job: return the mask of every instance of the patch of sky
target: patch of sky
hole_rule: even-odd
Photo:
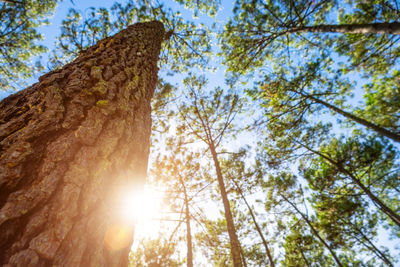
[[[59,3],[55,14],[49,20],[49,25],[40,27],[39,32],[43,34],[44,39],[40,43],[46,46],[50,51],[54,49],[56,37],[60,35],[60,29],[61,23],[70,8],[75,8],[81,10],[83,14],[87,13],[90,7],[103,7],[110,8],[114,1],[94,1],[90,0],[70,1],[66,0]],[[223,26],[232,14],[233,1],[222,1],[221,7],[214,20],[201,13],[195,18],[192,11],[186,10],[173,1],[168,0],[163,2],[165,6],[171,7],[174,10],[179,10],[184,18],[205,23],[209,27],[216,26],[212,29],[216,32],[223,30]],[[222,64],[223,60],[221,57],[213,56],[210,62],[210,66],[214,68],[214,71],[193,70],[207,76],[209,81],[208,86],[212,88],[220,86],[228,90],[229,89],[225,79],[226,69]],[[351,72],[343,77],[353,81],[355,85],[353,89],[353,97],[347,97],[345,106],[351,109],[360,105],[363,101],[362,97],[364,93],[363,85],[371,81],[367,78],[363,78],[355,72]],[[227,150],[237,151],[237,149],[246,145],[253,145],[259,139],[263,139],[263,136],[256,136],[252,133],[244,133],[237,136],[237,138],[224,144]],[[334,117],[330,112],[322,112],[324,113],[311,115],[311,119],[321,120],[325,122],[331,122],[334,126],[334,132],[338,135],[342,134],[347,135],[351,134],[352,129],[339,127],[337,120],[341,118],[337,113]],[[175,74],[171,77],[165,69],[159,73],[160,77],[173,84],[178,88],[183,88],[182,81],[186,74]],[[264,197],[263,192],[257,192],[256,194],[249,196],[249,202],[256,207],[256,211],[261,215],[270,219],[272,215],[265,214],[263,206],[259,204],[257,200],[263,200]],[[396,240],[390,240],[390,233],[383,228],[380,229],[379,244],[385,245],[392,248],[399,245]],[[214,219],[221,216],[220,212],[222,205],[209,201],[203,205],[207,208],[207,215]],[[246,77],[247,83],[244,87],[250,87],[254,85],[254,81],[260,77],[261,73],[252,73]],[[299,51],[292,50],[293,55],[292,59],[294,63],[300,64],[304,59]],[[334,55],[333,58],[335,67],[339,66],[346,59]],[[29,84],[36,82],[39,76],[44,73],[35,73],[34,77],[25,81]],[[220,52],[214,35],[212,40],[214,52]],[[240,123],[244,125],[249,122],[250,116],[246,117],[241,117]],[[0,91],[0,100],[14,92],[8,92]],[[289,167],[297,175],[298,165],[294,164]],[[42,55],[42,62],[46,62],[49,58],[49,53]],[[233,89],[244,97],[242,90],[239,86]],[[269,62],[265,68],[266,69],[270,68],[275,62]],[[174,122],[170,121],[171,127],[173,135]],[[301,181],[302,186],[306,185],[305,181]],[[258,115],[262,116],[262,112],[258,111]],[[201,226],[197,226],[197,230],[201,230]],[[335,17],[330,20],[335,21]]]

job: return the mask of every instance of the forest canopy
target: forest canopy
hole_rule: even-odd
[[[91,46],[135,23],[156,20],[162,22],[166,32],[158,64],[159,77],[152,105],[152,130],[147,187],[162,193],[152,198],[160,198],[161,208],[137,228],[134,244],[129,258],[131,266],[395,266],[400,265],[400,64],[400,1],[396,0],[301,0],[169,1],[155,0],[97,1],[60,1],[8,0],[0,2],[0,85],[4,95],[20,90],[40,75],[58,69],[72,61]],[[48,26],[58,35],[51,40],[40,31]],[[154,228],[145,230],[146,224]]]

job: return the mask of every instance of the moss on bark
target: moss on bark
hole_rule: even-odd
[[[39,78],[39,82],[28,88],[10,96],[0,102],[0,263],[16,266],[123,266],[127,264],[133,228],[120,220],[116,213],[115,200],[120,188],[132,184],[142,184],[146,173],[151,123],[150,103],[157,81],[157,62],[164,33],[163,25],[157,22],[135,24],[87,49],[76,60],[60,69],[49,73]],[[117,248],[110,246],[107,236],[113,236],[111,230],[124,231],[125,243]]]

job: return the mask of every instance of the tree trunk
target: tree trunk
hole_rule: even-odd
[[[261,228],[258,223],[251,207],[247,201],[247,200],[241,189],[235,180],[231,179],[232,181],[235,185],[236,189],[245,203],[249,211],[250,215],[252,218],[253,222],[265,248],[267,256],[269,260],[270,264],[271,267],[275,267],[275,264],[270,250],[268,246],[268,244],[262,232]]]
[[[400,142],[400,135],[397,134],[379,126],[366,120],[356,116],[339,108],[324,101],[314,97],[310,95],[295,91],[295,92],[308,99],[309,99],[314,102],[322,105],[330,109],[331,110],[336,112],[347,118],[364,126],[370,129],[383,136],[385,136],[391,139],[396,142]]]
[[[230,242],[231,250],[231,254],[233,262],[234,267],[243,267],[242,261],[240,244],[238,239],[231,211],[230,204],[228,199],[226,190],[216,151],[215,150],[214,144],[210,141],[209,146],[213,159],[217,175],[217,178],[221,195],[223,202],[225,215]]]
[[[302,258],[304,261],[307,267],[311,267],[311,266],[306,257],[304,254],[303,249],[301,246],[298,246],[301,254]]]
[[[39,82],[28,88],[10,96],[0,102],[0,263],[11,266],[126,266],[133,235],[133,227],[118,213],[118,198],[126,187],[143,184],[145,179],[151,127],[150,103],[157,81],[157,62],[164,33],[163,25],[157,22],[135,24],[117,34],[102,41],[82,52],[76,60],[60,69],[49,73],[39,78]]]
[[[178,173],[179,180],[183,188],[185,207],[185,216],[187,240],[186,239],[187,247],[187,267],[193,267],[193,259],[192,240],[191,229],[190,218],[189,203],[189,199],[187,193],[186,187],[182,178]]]
[[[284,196],[285,195],[280,194],[280,195],[285,201],[291,205],[302,218],[307,224],[310,228],[312,232],[324,246],[328,249],[337,265],[341,267],[343,267],[343,265],[337,256],[335,252],[331,247],[321,236],[318,231],[314,227],[307,217],[307,216],[302,213],[297,207],[296,205],[292,203],[289,199]]]
[[[352,227],[356,232],[354,235],[354,236],[358,242],[365,246],[367,248],[375,253],[387,266],[394,267],[394,266],[392,263],[380,249],[376,247],[374,243],[366,236],[362,230],[358,228],[355,224],[351,223]],[[357,237],[357,234],[361,235],[362,239],[363,239],[369,244],[366,244],[361,240]]]
[[[322,153],[312,149],[304,144],[298,143],[302,146],[311,152],[321,157],[337,168],[339,172],[340,172],[346,175],[363,191],[380,210],[384,213],[396,224],[400,227],[400,215],[395,211],[388,206],[370,190],[368,186],[364,185],[354,174],[346,169],[342,164],[335,161],[329,157]]]
[[[190,222],[190,215],[188,201],[186,193],[185,195],[185,215],[186,219],[187,235],[187,266],[189,267],[193,267],[193,259],[192,244],[192,240]]]
[[[325,25],[305,26],[297,27],[289,29],[287,33],[302,32],[321,32],[325,33],[329,32],[336,33],[341,33],[364,34],[389,34],[400,35],[400,22],[393,22],[391,23],[384,23],[362,24],[351,24],[329,25]]]

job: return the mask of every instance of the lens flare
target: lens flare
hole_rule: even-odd
[[[120,250],[127,247],[132,241],[133,237],[133,227],[130,225],[121,223],[117,223],[112,225],[108,228],[104,238],[104,242],[107,248],[111,251],[115,251]]]
[[[157,217],[160,212],[160,206],[161,196],[153,190],[147,189],[142,190],[134,190],[125,192],[122,197],[121,206],[121,215],[123,219],[127,221],[136,223],[149,221]]]

